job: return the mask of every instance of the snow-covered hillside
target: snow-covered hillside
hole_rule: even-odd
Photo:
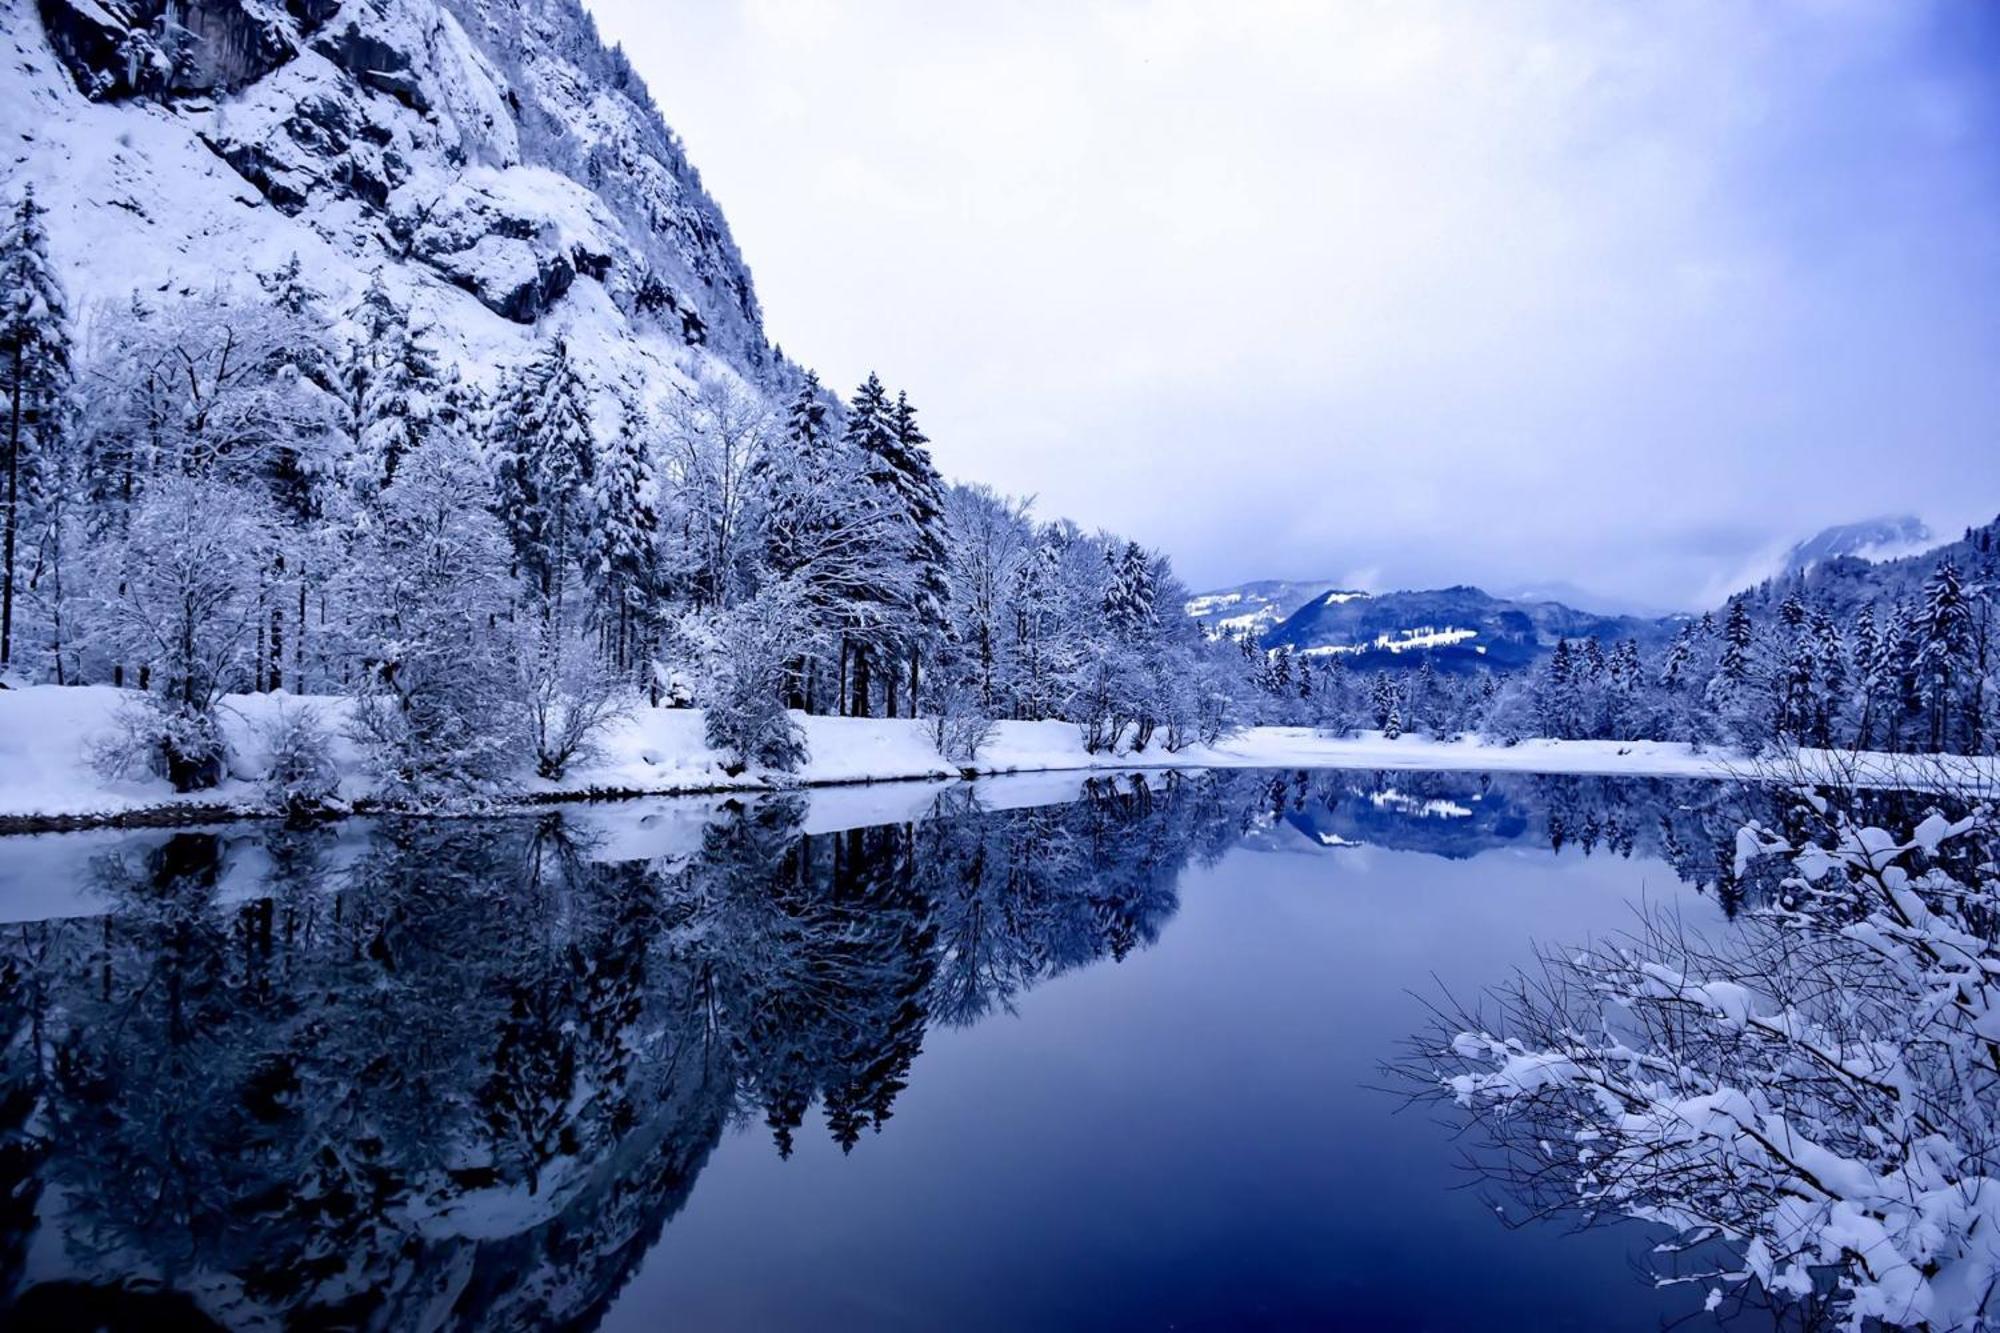
[[[348,310],[376,271],[436,347],[477,383],[527,354],[538,334],[565,333],[595,383],[649,402],[699,359],[715,358],[755,382],[773,366],[754,290],[722,215],[621,53],[607,50],[576,0],[180,0],[171,23],[157,0],[0,0],[0,62],[6,69],[0,128],[9,147],[0,186],[10,198],[29,182],[50,214],[51,247],[86,332],[139,295],[153,301],[274,270],[295,253],[329,310]]]
[[[1338,656],[1351,666],[1369,670],[1413,670],[1426,661],[1443,670],[1518,669],[1542,659],[1559,639],[1597,636],[1608,642],[1629,637],[1647,645],[1663,641],[1672,632],[1672,622],[1593,614],[1554,602],[1520,602],[1493,596],[1476,587],[1383,593],[1363,598],[1324,597],[1305,602],[1298,611],[1263,635],[1267,647],[1288,647],[1305,656]]]
[[[1883,562],[1919,554],[1938,544],[1929,527],[1918,517],[1904,516],[1884,517],[1832,526],[1793,546],[1787,554],[1782,572],[1783,577],[1804,576],[1823,563],[1846,557],[1872,562]]]
[[[1260,580],[1197,594],[1186,600],[1183,609],[1188,616],[1204,624],[1212,636],[1239,636],[1246,632],[1261,635],[1276,627],[1302,607],[1317,600],[1345,601],[1368,596],[1365,592],[1340,589],[1329,581],[1308,581]]]

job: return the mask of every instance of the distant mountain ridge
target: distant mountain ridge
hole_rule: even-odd
[[[1427,660],[1439,671],[1517,670],[1533,665],[1563,639],[1633,640],[1647,651],[1667,642],[1690,617],[1620,614],[1586,610],[1541,596],[1497,596],[1471,585],[1370,594],[1335,590],[1331,584],[1264,581],[1237,585],[1190,599],[1186,610],[1221,632],[1255,631],[1268,649],[1286,647],[1303,656],[1338,656],[1349,668],[1412,671]],[[2000,559],[2000,522],[1968,530],[1959,541],[1936,544],[1927,525],[1912,515],[1872,519],[1830,527],[1792,546],[1780,574],[1741,593],[1754,603],[1776,602],[1796,588],[1843,613],[1863,602],[1910,597],[1940,559],[1950,556],[1969,574],[1991,573]],[[1279,616],[1288,599],[1297,601],[1292,610]]]
[[[1877,518],[1829,527],[1790,548],[1781,574],[1785,576],[1804,575],[1820,564],[1833,559],[1854,558],[1878,563],[1922,552],[1938,544],[1929,527],[1918,517],[1905,515]]]
[[[1461,585],[1443,589],[1398,591],[1337,601],[1324,597],[1310,602],[1263,637],[1267,647],[1288,647],[1303,655],[1338,655],[1350,668],[1408,670],[1427,659],[1442,671],[1513,670],[1530,665],[1563,638],[1636,639],[1645,647],[1667,639],[1678,621],[1589,613],[1555,602],[1498,598],[1476,587]]]
[[[1333,581],[1259,580],[1204,592],[1190,597],[1184,605],[1185,614],[1206,624],[1212,634],[1236,636],[1247,630],[1262,635],[1286,620],[1307,603],[1332,595],[1348,598],[1363,597],[1368,594],[1338,588]]]

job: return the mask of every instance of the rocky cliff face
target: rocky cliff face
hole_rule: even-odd
[[[0,182],[10,196],[29,180],[52,207],[56,254],[86,301],[121,303],[134,290],[191,289],[299,254],[336,311],[379,269],[474,375],[523,348],[533,327],[558,329],[627,386],[654,368],[716,358],[757,381],[773,364],[753,286],[722,214],[621,53],[606,48],[577,0],[0,0],[0,61],[5,61]]]

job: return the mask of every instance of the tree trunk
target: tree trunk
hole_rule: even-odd
[[[910,716],[914,719],[918,714],[918,707],[920,680],[920,646],[913,641],[910,650],[910,686],[909,690],[910,708]]]
[[[297,692],[304,693],[306,684],[303,669],[308,607],[308,594],[305,575],[302,569],[300,578],[293,651],[294,661],[293,678]]]
[[[869,650],[865,647],[857,647],[854,651],[854,664],[852,673],[853,689],[850,716],[865,718],[871,716],[870,693],[870,673]]]
[[[23,382],[24,350],[18,343],[13,351],[12,381],[7,455],[6,506],[4,529],[4,572],[0,572],[0,670],[4,670],[11,662],[19,493],[19,481],[24,387]]]
[[[283,688],[284,612],[285,601],[281,587],[285,566],[284,556],[278,555],[275,561],[275,572],[278,584],[273,599],[270,625],[268,685],[273,692]]]

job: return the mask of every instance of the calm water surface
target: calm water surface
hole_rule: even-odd
[[[659,802],[517,819],[0,839],[0,1320],[9,1326],[728,1329],[1110,1328],[1653,1329],[1698,1307],[1699,1290],[1656,1291],[1638,1270],[1654,1237],[1638,1227],[1508,1226],[1448,1129],[1381,1086],[1442,984],[1463,995],[1500,980],[1533,946],[1621,928],[1644,899],[1726,930],[1713,864],[1742,812],[1737,796],[1704,784],[1490,776],[1287,772],[867,789],[803,800]]]

